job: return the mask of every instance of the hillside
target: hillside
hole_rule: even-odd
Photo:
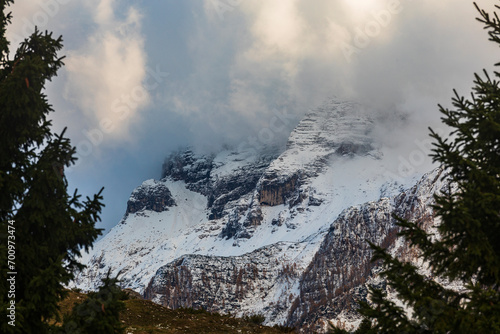
[[[222,315],[215,313],[210,313],[202,310],[184,309],[172,310],[147,300],[132,297],[131,299],[125,300],[126,309],[121,314],[121,321],[126,328],[125,333],[130,334],[163,334],[186,333],[214,333],[245,333],[265,334],[294,333],[288,328],[273,328],[258,324],[256,320],[239,318],[229,315]],[[68,313],[74,304],[82,302],[86,297],[85,293],[76,292],[71,290],[66,298],[59,304],[62,314]]]

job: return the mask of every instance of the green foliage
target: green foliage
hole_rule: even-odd
[[[378,333],[372,328],[371,321],[367,319],[363,319],[363,320],[358,328],[354,333],[356,334],[361,333],[369,334],[373,334]],[[349,332],[343,329],[338,328],[330,322],[329,325],[329,329],[328,333],[331,334],[348,334]]]
[[[421,251],[421,258],[429,264],[433,277],[446,281],[458,280],[466,284],[465,289],[457,291],[444,287],[433,279],[429,279],[420,274],[415,266],[392,257],[382,248],[372,244],[374,261],[381,261],[384,269],[382,274],[400,299],[412,312],[410,317],[402,307],[389,300],[385,292],[374,288],[370,288],[371,304],[360,303],[360,313],[366,318],[356,333],[500,333],[500,83],[484,72],[484,76],[475,75],[473,92],[469,100],[455,93],[452,110],[440,106],[443,122],[452,129],[449,138],[443,138],[431,129],[431,135],[435,140],[432,158],[443,166],[451,183],[445,192],[435,196],[434,212],[441,222],[437,227],[440,238],[428,234],[416,223],[398,219],[403,231],[399,234]],[[500,21],[495,13],[493,17],[476,6],[481,16],[478,20],[489,30],[490,40],[500,44]],[[500,73],[495,72],[495,77],[500,78]],[[337,329],[334,333],[343,333]]]
[[[12,15],[6,11],[12,1],[0,1],[0,206],[0,289],[2,293],[0,297],[1,317],[6,320],[6,309],[12,299],[8,297],[7,272],[15,271],[16,326],[10,326],[4,320],[0,325],[0,333],[44,333],[48,331],[47,320],[57,315],[57,303],[64,294],[63,286],[73,278],[74,270],[81,267],[77,260],[81,249],[87,250],[101,232],[94,227],[103,206],[101,192],[83,201],[76,191],[72,196],[68,195],[64,169],[75,162],[75,150],[64,136],[64,130],[60,135],[52,133],[48,116],[52,109],[44,92],[46,82],[56,76],[58,69],[64,64],[58,54],[62,47],[62,39],[53,37],[51,33],[36,31],[19,45],[13,59],[9,59],[9,43],[4,35]],[[7,240],[15,241],[15,270],[7,268]],[[14,238],[8,239],[8,220],[14,220]]]
[[[0,62],[4,61],[8,53],[9,41],[5,37],[6,29],[7,25],[11,22],[11,13],[4,10],[8,5],[9,7],[13,0],[0,0],[0,7],[2,10],[0,13]]]
[[[71,315],[64,317],[63,326],[55,333],[66,334],[117,334],[124,333],[124,327],[121,325],[119,316],[121,311],[125,310],[125,305],[123,301],[127,299],[127,294],[119,288],[117,278],[110,278],[109,270],[107,276],[102,280],[103,284],[97,292],[90,292],[87,298],[81,303],[74,306]]]

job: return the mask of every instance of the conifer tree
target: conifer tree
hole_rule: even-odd
[[[62,39],[53,37],[51,33],[36,30],[18,46],[11,59],[8,41],[5,34],[12,15],[7,11],[13,0],[0,0],[0,273],[0,304],[1,312],[0,333],[11,333],[37,334],[49,332],[47,321],[57,316],[57,303],[64,294],[63,286],[73,278],[74,270],[82,266],[77,261],[81,249],[88,249],[101,232],[94,227],[103,206],[101,192],[83,201],[78,194],[69,195],[64,170],[75,162],[75,150],[64,136],[64,131],[60,134],[52,134],[49,114],[53,111],[44,92],[46,82],[52,79],[63,64],[58,54],[62,46]],[[8,310],[14,300],[16,311]]]
[[[438,237],[426,233],[418,224],[399,219],[399,224],[402,228],[401,235],[420,250],[421,257],[430,267],[432,278],[427,278],[419,272],[416,266],[393,257],[380,247],[372,245],[374,252],[373,261],[381,260],[384,269],[382,273],[389,285],[408,309],[404,309],[389,299],[384,291],[372,288],[370,292],[372,304],[361,303],[360,313],[364,316],[364,322],[355,333],[500,333],[500,81],[500,73],[495,72],[493,78],[485,71],[483,76],[475,75],[473,91],[470,98],[464,98],[455,91],[452,110],[440,106],[443,122],[452,129],[449,138],[443,138],[431,129],[431,135],[435,140],[432,158],[445,168],[451,184],[444,193],[436,195],[435,215],[440,221],[437,226]],[[500,44],[500,21],[496,13],[492,16],[475,5],[480,14],[480,20],[488,31],[491,41]],[[465,286],[463,290],[451,289],[440,282],[461,281]],[[345,332],[337,329],[335,333]]]
[[[118,278],[111,278],[109,270],[107,276],[102,280],[102,284],[98,291],[89,293],[86,300],[79,304],[74,306],[70,315],[64,318],[64,324],[58,333],[63,334],[119,334],[124,332],[124,327],[120,324],[119,313],[126,308],[123,300],[127,299],[127,295],[118,285]]]

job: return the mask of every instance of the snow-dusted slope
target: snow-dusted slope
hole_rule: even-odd
[[[393,255],[413,261],[408,246],[402,238],[397,238],[398,229],[392,214],[411,221],[418,222],[424,227],[433,225],[434,217],[431,205],[434,204],[433,194],[442,191],[447,183],[442,180],[443,170],[438,168],[424,175],[414,186],[393,197],[365,203],[348,208],[333,222],[318,251],[301,277],[298,296],[289,313],[288,323],[300,328],[306,328],[315,332],[327,329],[326,319],[342,319],[345,324],[346,320],[345,312],[357,320],[352,311],[357,307],[357,300],[367,298],[367,284],[384,285],[377,275],[379,268],[370,262],[372,252],[366,240],[390,249]]]
[[[388,205],[417,182],[421,174],[398,176],[397,180],[391,179],[387,172],[394,164],[390,150],[379,146],[373,137],[374,122],[369,116],[369,111],[356,104],[332,100],[309,112],[290,135],[286,148],[280,151],[270,150],[261,153],[224,151],[210,156],[196,154],[189,150],[171,156],[164,164],[162,180],[148,180],[133,192],[129,201],[126,216],[83,259],[88,268],[77,277],[75,284],[82,289],[94,289],[110,267],[114,274],[121,270],[124,285],[170,307],[193,306],[240,314],[262,312],[268,316],[267,323],[300,323],[296,299],[303,293],[304,281],[313,260],[326,249],[325,238],[332,238],[332,228],[346,214],[345,210],[370,202],[380,206],[385,218],[396,205]],[[391,228],[381,230],[376,240],[385,240]],[[363,262],[368,260],[368,251],[363,254]],[[355,224],[371,224],[369,220]],[[355,226],[345,229],[357,231]],[[346,236],[336,235],[339,240]],[[393,224],[389,219],[384,224]]]

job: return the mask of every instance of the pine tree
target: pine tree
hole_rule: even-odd
[[[118,278],[110,278],[110,272],[109,270],[107,276],[102,280],[103,284],[97,292],[90,292],[86,300],[79,304],[75,305],[70,315],[64,318],[64,323],[61,329],[55,333],[66,334],[119,334],[124,332],[124,327],[120,324],[119,313],[126,308],[123,300],[127,299],[127,294],[118,287]]]
[[[48,116],[52,109],[44,92],[46,81],[52,79],[63,64],[62,59],[57,55],[62,47],[62,39],[53,37],[51,33],[36,31],[21,43],[11,60],[9,54],[9,43],[5,36],[6,28],[12,17],[7,11],[13,0],[0,0],[0,160],[0,298],[1,316],[0,333],[45,333],[50,329],[46,321],[57,316],[57,303],[64,295],[64,284],[69,282],[73,277],[74,270],[81,267],[77,260],[81,249],[87,250],[101,232],[94,227],[103,206],[101,192],[82,201],[77,192],[70,196],[67,192],[67,182],[63,170],[75,162],[75,150],[64,136],[64,131],[59,135],[53,134]],[[15,312],[6,309],[12,305],[15,301]]]
[[[411,311],[410,315],[388,298],[385,292],[372,288],[370,292],[372,304],[361,303],[360,311],[365,320],[356,333],[500,333],[500,82],[491,78],[485,70],[484,76],[475,75],[473,91],[470,99],[463,98],[455,91],[452,110],[439,106],[443,122],[452,129],[449,138],[443,138],[431,129],[431,135],[435,140],[432,158],[445,168],[451,184],[444,193],[436,195],[435,216],[441,219],[438,225],[439,238],[427,233],[416,223],[398,219],[402,229],[401,235],[420,250],[421,258],[429,264],[434,279],[428,279],[421,274],[416,266],[393,257],[380,247],[372,245],[374,252],[373,261],[381,261],[384,269],[382,273],[399,298]],[[490,41],[500,44],[500,21],[496,13],[492,16],[475,5],[481,16],[477,19],[489,30]],[[438,281],[460,281],[465,284],[465,289],[459,291],[448,288]],[[495,77],[499,79],[500,73],[495,72]],[[336,333],[344,332],[337,329]]]

